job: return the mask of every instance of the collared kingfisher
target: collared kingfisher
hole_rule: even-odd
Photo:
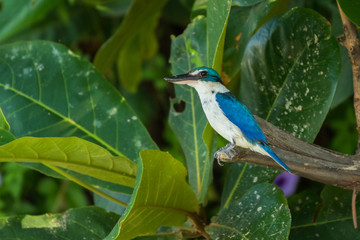
[[[214,69],[206,67],[198,67],[185,74],[165,78],[166,81],[177,84],[186,84],[194,88],[197,92],[201,101],[202,107],[209,122],[214,130],[228,141],[230,142],[229,146],[225,147],[226,149],[238,146],[251,150],[270,157],[278,163],[283,168],[287,171],[291,172],[287,165],[276,155],[268,145],[265,137],[260,127],[253,116],[247,108],[235,98],[235,97],[223,84],[219,75]],[[221,148],[214,156],[219,160]]]

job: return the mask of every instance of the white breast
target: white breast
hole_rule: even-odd
[[[216,132],[230,142],[235,143],[235,144],[244,148],[253,148],[253,144],[247,141],[239,127],[234,124],[227,118],[219,107],[216,101],[216,93],[220,93],[229,92],[229,91],[226,87],[219,83],[199,82],[194,86],[198,93],[202,104],[203,109],[208,120],[210,124]]]

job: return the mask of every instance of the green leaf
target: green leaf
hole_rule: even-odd
[[[160,11],[167,1],[168,0],[155,0],[151,1],[143,0],[134,0],[129,11],[125,17],[121,25],[114,34],[100,49],[97,53],[94,60],[94,64],[102,73],[106,73],[112,66],[115,62],[118,57],[120,51],[123,49],[127,42],[140,33],[147,31],[149,26],[152,26],[157,19],[157,18],[153,16],[158,16]]]
[[[116,89],[86,60],[78,56],[62,45],[50,42],[40,41],[32,42],[19,42],[0,47],[0,105],[12,127],[12,131],[17,138],[25,136],[47,137],[52,136],[60,137],[77,136],[103,146],[116,155],[124,155],[136,162],[140,149],[157,147],[136,115]]]
[[[360,3],[359,1],[347,0],[339,0],[336,2],[338,2],[341,8],[341,9],[350,20],[359,27],[360,27],[360,14],[359,16],[360,8]]]
[[[312,10],[299,8],[295,8],[265,24],[257,31],[247,46],[242,63],[242,71],[241,96],[245,105],[256,114],[300,138],[312,142],[315,138],[331,105],[338,79],[340,63],[340,58],[337,40],[331,34],[331,30],[325,18]]]
[[[137,236],[147,235],[155,233],[160,226],[177,226],[182,225],[188,216],[198,211],[197,200],[191,188],[186,181],[186,168],[169,154],[156,150],[144,150],[140,152],[141,160],[138,165],[137,175],[134,192],[129,205],[126,211],[112,231],[106,239],[131,239]]]
[[[270,168],[265,167],[253,164],[238,162],[230,165],[226,173],[223,191],[221,197],[221,206],[225,208],[233,201],[238,197],[241,196],[253,186],[258,184],[265,183],[273,182],[275,178],[281,171],[276,169]]]
[[[160,12],[159,10],[158,14],[152,16],[151,19],[147,19],[147,24],[146,29],[140,32],[127,41],[123,48],[120,50],[119,57],[117,61],[117,68],[120,79],[121,84],[131,92],[136,92],[136,91],[141,80],[142,74],[141,75],[143,61],[148,59],[152,57],[156,52],[157,48],[157,40],[154,32],[157,24]]]
[[[133,187],[135,182],[136,170],[136,164],[125,157],[119,156],[113,156],[106,150],[95,144],[75,137],[65,138],[45,138],[23,137],[9,143],[0,147],[0,161],[5,162],[35,162],[49,164],[90,176],[106,181],[126,186]]]
[[[48,12],[53,9],[62,1],[58,0],[54,0],[50,1],[44,0],[3,0],[0,4],[2,4],[2,8],[0,12],[0,42],[2,42],[10,37],[44,18]]]
[[[326,239],[330,238],[335,239],[359,239],[360,230],[354,228],[352,218],[351,200],[352,196],[352,191],[338,188],[328,185],[322,190],[321,197],[322,201],[314,194],[307,192],[296,195],[289,200],[294,217],[294,221],[291,228],[290,239]],[[357,197],[356,206],[357,213],[360,211],[360,201]],[[357,214],[358,223],[360,218]]]
[[[212,238],[213,239],[263,239],[266,235],[266,239],[286,239],[289,234],[291,218],[289,210],[286,205],[286,200],[282,192],[277,186],[270,184],[259,184],[252,187],[242,195],[232,200],[227,207],[222,209],[219,214],[206,229]]]
[[[189,175],[189,181],[195,192],[200,203],[204,203],[207,192],[211,179],[213,157],[211,156],[213,144],[213,131],[208,131],[204,134],[207,124],[207,119],[203,112],[199,98],[195,90],[187,86],[175,86],[176,94],[176,98],[171,100],[172,106],[170,110],[169,123],[179,140],[186,158]],[[172,39],[172,44],[170,60],[174,74],[178,74],[187,72],[193,68],[204,65],[214,67],[221,73],[222,54],[224,43],[225,32],[231,4],[231,1],[209,1],[208,8],[207,18],[198,17],[189,25],[182,35]],[[173,105],[182,101],[185,102],[185,110],[180,113],[176,111]]]
[[[264,0],[233,0],[233,5],[236,6],[240,6],[244,7],[245,6],[251,6],[257,4],[261,2],[264,2]]]
[[[116,214],[106,212],[102,209],[97,207],[82,207],[84,208],[71,209],[62,214],[47,214],[35,216],[28,215],[12,217],[0,217],[0,239],[47,240],[52,239],[88,239],[90,240],[103,239],[111,229],[111,227],[115,224],[118,217]]]
[[[0,109],[0,128],[6,130],[10,130],[10,126],[5,117],[3,112],[1,108]]]
[[[226,33],[224,57],[224,71],[229,78],[233,79],[239,73],[244,52],[247,44],[253,35],[266,18],[271,14],[277,14],[283,10],[277,6],[286,6],[287,0],[280,0],[276,1],[270,0],[262,0],[257,4],[250,7],[242,7],[232,6],[228,22],[228,29]],[[233,1],[234,4],[239,1]]]
[[[212,164],[213,159],[210,155],[211,150],[207,148],[207,141],[203,141],[203,134],[207,124],[207,120],[202,108],[200,100],[195,89],[187,86],[183,86],[175,85],[176,98],[171,99],[171,106],[169,118],[169,124],[179,140],[185,155],[189,177],[189,182],[197,196],[200,202],[204,202],[208,187],[211,181]],[[196,66],[201,66],[205,65],[207,61],[206,52],[206,19],[202,18],[197,18],[193,23],[189,24],[184,33],[176,38],[172,38],[172,45],[170,61],[172,65],[173,73],[176,74],[187,72]],[[173,106],[182,101],[185,103],[185,110],[182,112],[177,112]]]

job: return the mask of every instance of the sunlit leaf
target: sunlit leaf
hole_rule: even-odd
[[[232,199],[232,200],[227,207],[222,209],[219,214],[210,224],[206,229],[210,234],[213,239],[275,239],[286,239],[289,233],[291,216],[290,217],[290,212],[286,205],[286,200],[284,197],[283,193],[277,186],[270,184],[259,184],[252,187],[242,195]]]
[[[136,168],[136,164],[125,157],[119,156],[113,156],[106,150],[95,144],[75,137],[67,138],[43,138],[23,137],[9,143],[0,147],[0,161],[5,162],[32,162],[45,163],[67,169],[106,181],[126,186],[133,187],[135,182]]]
[[[61,1],[59,0],[54,0],[50,1],[44,0],[3,0],[0,3],[2,7],[0,13],[0,43],[15,34],[37,22],[44,18],[49,11],[55,8]]]
[[[115,214],[107,212],[100,208],[96,207],[82,207],[84,208],[71,209],[62,214],[47,214],[35,216],[30,215],[10,217],[0,217],[0,239],[38,240],[61,239],[81,239],[102,240],[108,233],[119,217]]]
[[[112,231],[106,239],[131,239],[137,236],[153,234],[161,226],[175,226],[182,225],[190,213],[194,213],[198,211],[197,200],[193,191],[186,181],[186,168],[169,154],[156,150],[143,150],[140,154],[142,159],[138,164],[138,168],[135,188],[129,205],[126,211]]]

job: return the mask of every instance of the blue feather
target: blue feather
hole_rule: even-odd
[[[255,142],[265,142],[266,144],[266,139],[260,127],[250,112],[246,107],[246,106],[239,102],[232,93],[229,92],[225,93],[220,93],[216,94],[216,100],[226,117],[239,128],[244,134],[247,138]]]
[[[269,153],[272,158],[282,167],[286,170],[291,173],[292,172],[286,164],[280,159],[266,143],[262,143],[264,144],[258,144],[268,153]]]
[[[246,106],[239,102],[232,93],[229,92],[225,93],[220,93],[216,94],[216,100],[219,106],[227,118],[238,127],[249,140],[263,148],[275,161],[287,171],[291,172],[287,165],[278,157],[266,143],[266,139],[260,127],[251,113],[246,107]]]

